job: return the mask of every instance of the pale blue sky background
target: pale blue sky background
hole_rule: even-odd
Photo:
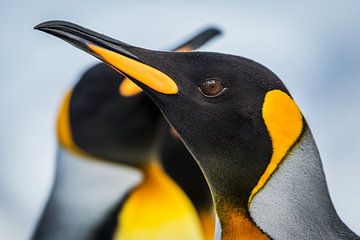
[[[302,1],[292,4],[288,1],[221,1],[196,1],[184,0],[175,2],[167,1],[89,1],[78,2],[68,0],[58,1],[0,1],[0,110],[2,114],[0,118],[1,133],[0,138],[0,235],[2,239],[26,239],[44,202],[52,176],[55,146],[54,123],[58,104],[65,90],[71,86],[88,66],[95,63],[95,59],[59,40],[32,29],[34,25],[46,20],[59,19],[72,21],[132,44],[150,48],[161,49],[170,47],[208,24],[214,24],[224,29],[226,35],[206,46],[205,50],[225,52],[249,57],[266,65],[281,77],[302,109],[315,136],[321,153],[331,195],[337,210],[344,221],[359,234],[360,230],[360,127],[359,123],[360,111],[360,3],[356,1]]]

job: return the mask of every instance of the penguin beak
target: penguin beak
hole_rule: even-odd
[[[39,24],[33,28],[50,34],[60,38],[68,42],[74,46],[98,58],[111,66],[115,69],[134,81],[142,87],[145,86],[157,92],[164,94],[178,94],[178,86],[171,77],[156,68],[145,62],[149,55],[156,55],[156,52],[132,46],[82,27],[72,23],[63,21],[50,21]]]

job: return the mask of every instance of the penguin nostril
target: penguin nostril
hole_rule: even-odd
[[[214,79],[209,79],[211,80],[208,80],[199,86],[199,88],[202,94],[207,97],[215,97],[220,95],[226,89],[223,84],[219,81]]]

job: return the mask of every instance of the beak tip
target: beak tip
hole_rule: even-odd
[[[35,30],[42,30],[50,27],[53,26],[55,21],[46,21],[44,22],[43,22],[39,24],[38,24],[35,26],[34,27]]]
[[[32,28],[35,30],[43,31],[43,30],[42,26],[37,25]]]
[[[47,29],[55,28],[61,26],[67,25],[71,25],[71,23],[65,21],[59,20],[52,20],[50,21],[46,21],[36,25],[33,29],[43,31]]]
[[[222,33],[223,33],[221,29],[215,26],[211,27],[210,29],[214,34],[215,35],[222,35]]]
[[[39,23],[41,24],[38,24],[32,28],[35,30],[41,30],[43,26],[43,23]]]

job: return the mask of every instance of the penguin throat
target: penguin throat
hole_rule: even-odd
[[[153,162],[143,168],[145,177],[143,182],[129,194],[118,217],[118,230],[115,235],[115,240],[147,239],[202,239],[202,232],[200,223],[195,210],[190,201],[182,191],[164,172],[157,162]]]
[[[250,240],[269,240],[270,238],[257,227],[250,217],[246,209],[239,209],[226,207],[218,210],[218,215],[220,219],[221,231],[221,240],[239,239]]]

